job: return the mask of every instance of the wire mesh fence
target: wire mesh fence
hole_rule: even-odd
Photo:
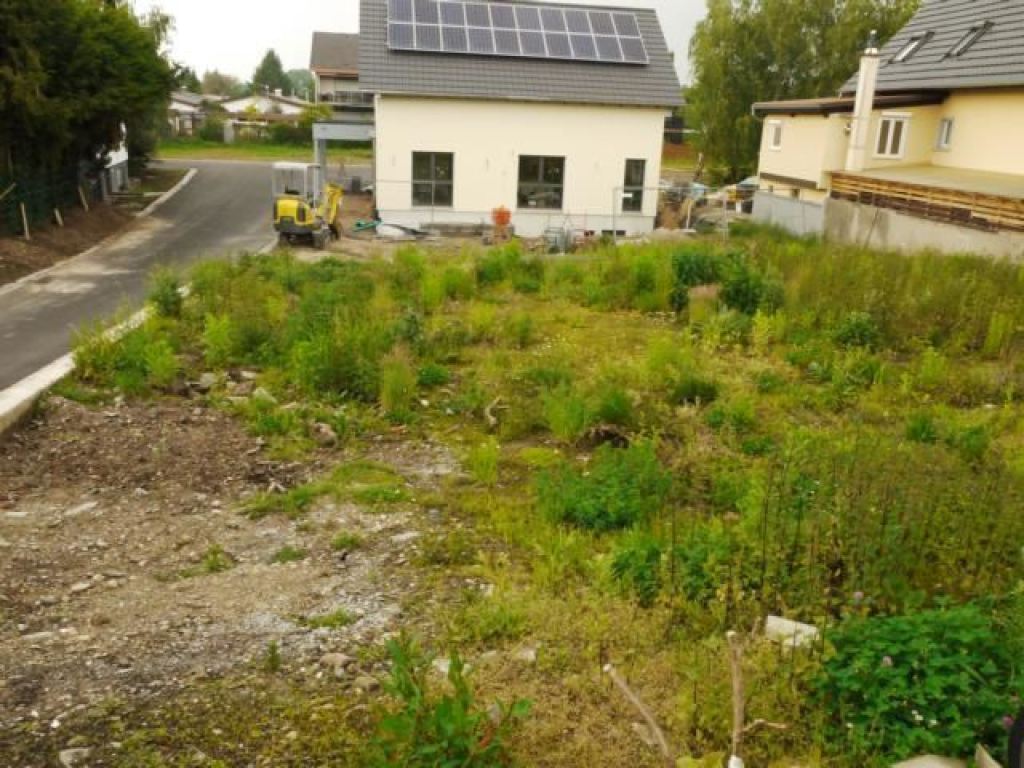
[[[13,176],[0,174],[0,236],[24,236],[26,223],[30,229],[45,222],[54,222],[55,210],[63,214],[72,208],[82,208],[101,199],[101,191],[98,181],[83,180],[75,171],[67,172],[43,172]]]

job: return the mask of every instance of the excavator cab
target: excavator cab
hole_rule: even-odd
[[[340,235],[340,211],[342,191],[339,186],[322,182],[322,168],[316,164],[279,162],[272,165],[274,198],[273,213],[274,227],[281,240],[294,244],[301,242],[309,242],[318,249],[325,248],[330,239]]]

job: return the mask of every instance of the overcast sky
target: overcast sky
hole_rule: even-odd
[[[157,5],[175,18],[175,29],[171,43],[173,58],[193,68],[201,76],[205,70],[218,69],[247,81],[267,49],[274,48],[282,58],[285,69],[308,68],[311,38],[313,29],[336,32],[358,32],[358,0],[289,0],[285,2],[240,2],[236,0],[135,0],[136,9],[142,13]],[[684,83],[689,80],[686,53],[689,38],[696,23],[704,14],[704,0],[559,0],[574,4],[656,7],[670,47],[676,54],[678,70]]]

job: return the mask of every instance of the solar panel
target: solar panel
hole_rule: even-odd
[[[648,56],[636,15],[632,12],[549,6],[507,2],[483,2],[479,0],[388,0],[388,47],[393,50],[402,50],[567,60],[627,64],[648,64]]]

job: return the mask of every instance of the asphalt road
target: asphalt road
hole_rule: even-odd
[[[205,161],[175,161],[164,164],[169,167],[194,167],[199,170],[190,183],[150,215],[135,222],[120,236],[87,256],[77,258],[10,288],[0,288],[0,391],[69,352],[73,329],[124,309],[140,306],[147,292],[149,275],[158,265],[181,267],[204,257],[259,249],[272,241],[270,164]]]

